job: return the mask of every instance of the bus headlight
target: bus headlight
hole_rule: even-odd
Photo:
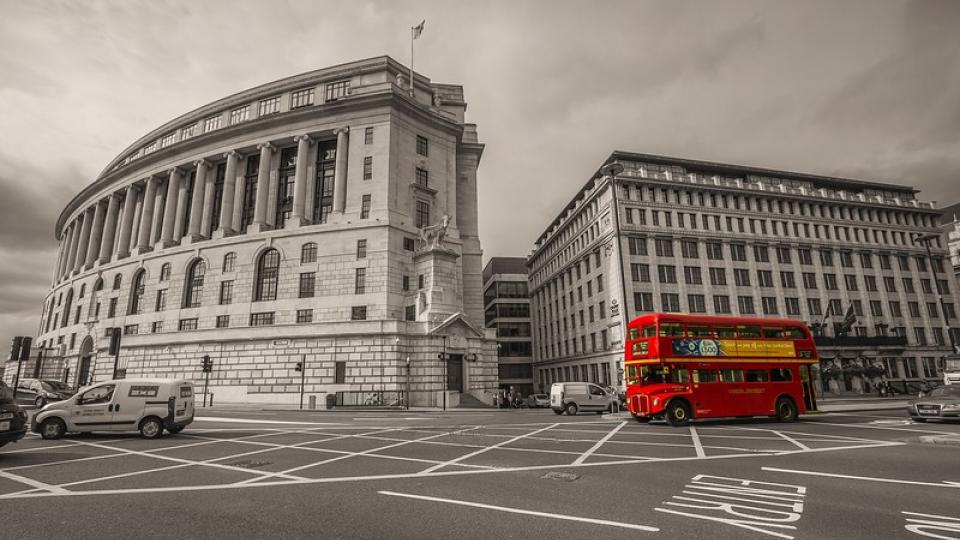
[[[654,407],[659,406],[660,401],[659,398],[655,398],[653,401],[653,405]]]

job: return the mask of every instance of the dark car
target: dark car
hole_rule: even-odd
[[[13,401],[13,390],[0,380],[0,447],[12,442],[15,442],[23,438],[27,431],[27,415],[25,411]]]
[[[17,386],[17,402],[22,405],[34,405],[38,410],[50,402],[59,401],[72,397],[75,393],[74,389],[66,384],[56,380],[50,380],[26,378],[20,380]]]
[[[929,418],[940,419],[955,419],[960,420],[960,385],[950,385],[935,388],[916,400],[908,402],[908,413],[915,422],[926,422]]]

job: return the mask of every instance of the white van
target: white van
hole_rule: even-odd
[[[59,439],[69,432],[116,431],[139,431],[144,438],[158,438],[165,429],[172,434],[178,433],[193,421],[195,408],[193,384],[185,379],[124,379],[108,381],[83,388],[70,398],[63,401],[50,403],[36,413],[31,422],[31,430],[46,439]]]
[[[558,416],[565,412],[569,415],[574,416],[580,411],[590,411],[602,414],[608,411],[614,413],[617,409],[617,394],[612,394],[596,384],[581,382],[560,382],[551,384],[550,407]]]

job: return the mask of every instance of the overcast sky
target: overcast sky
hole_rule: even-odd
[[[132,141],[178,115],[225,96],[267,82],[322,67],[387,54],[407,65],[410,52],[410,27],[426,18],[425,30],[416,44],[415,69],[436,82],[463,84],[468,106],[467,114],[486,146],[479,172],[480,230],[485,256],[521,256],[609,153],[617,149],[911,185],[922,190],[921,198],[946,206],[960,199],[960,1],[636,1],[330,1],[90,1],[0,0],[0,338],[36,334],[42,300],[50,285],[56,254],[53,226],[64,205]]]

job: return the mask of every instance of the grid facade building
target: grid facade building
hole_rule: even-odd
[[[484,288],[485,327],[495,330],[497,342],[499,390],[508,390],[512,389],[524,396],[534,393],[532,362],[532,342],[529,294],[528,290],[526,260],[522,257],[492,257],[483,270]]]

